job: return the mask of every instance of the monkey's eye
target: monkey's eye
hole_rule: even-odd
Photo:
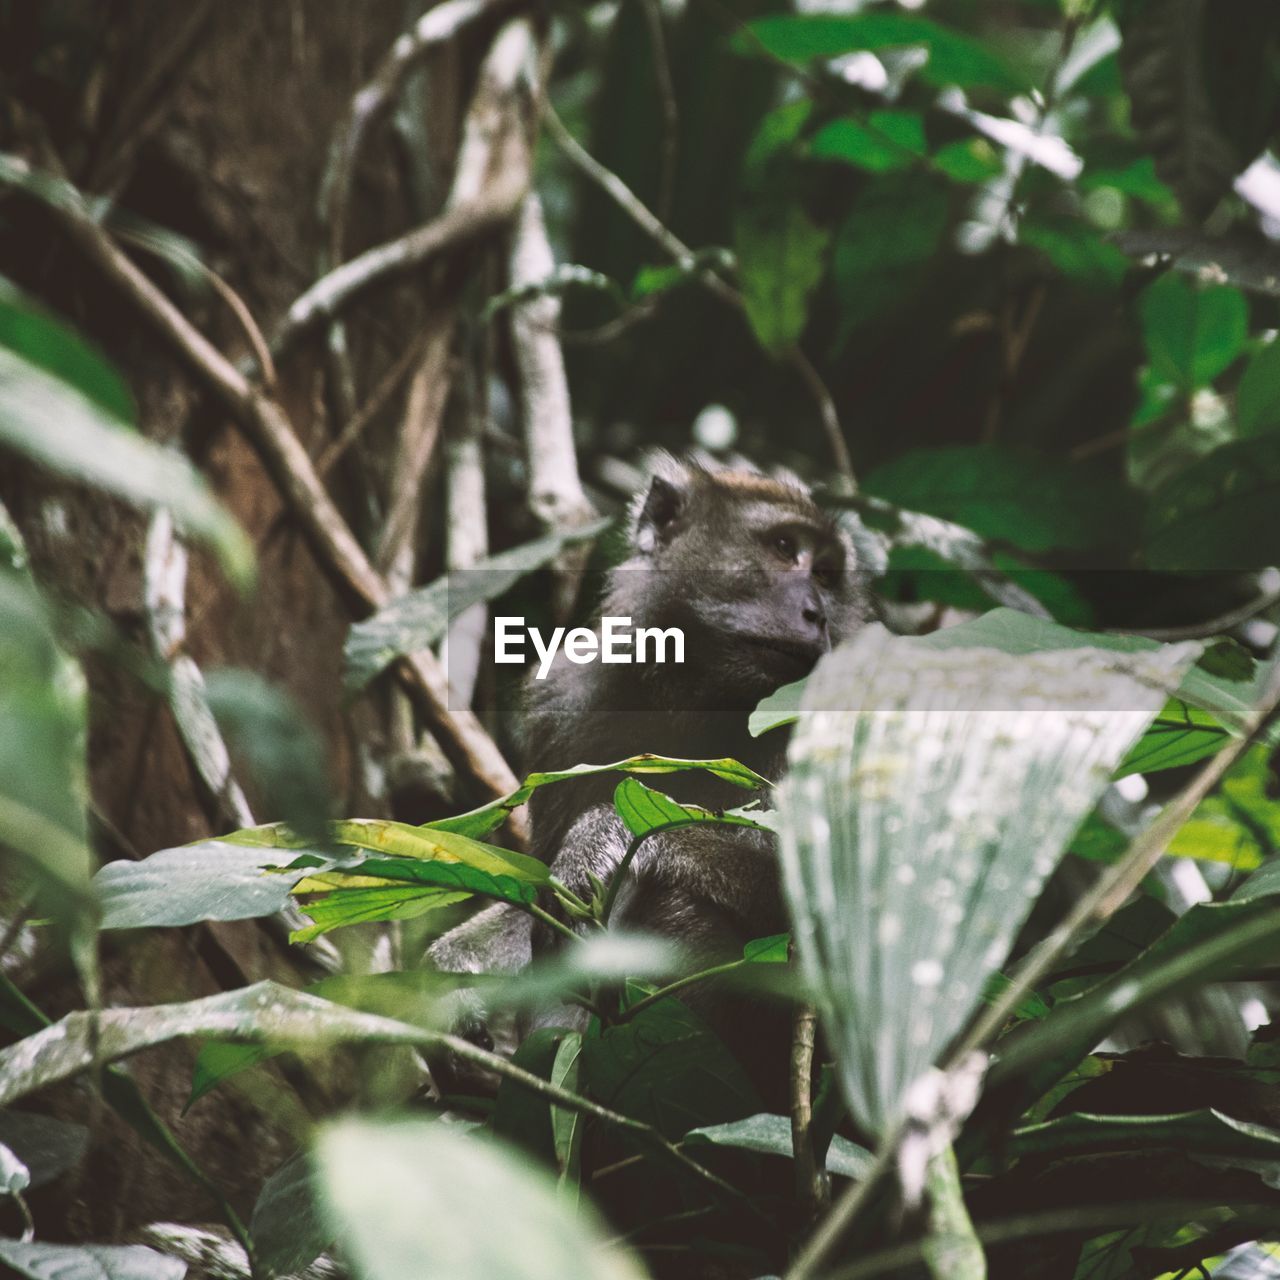
[[[772,543],[772,548],[780,557],[789,563],[793,563],[796,559],[798,554],[798,546],[795,538],[788,534],[783,533],[774,536]]]
[[[829,590],[834,588],[839,578],[839,570],[837,566],[829,562],[823,562],[814,566],[813,575],[814,580],[823,588]]]

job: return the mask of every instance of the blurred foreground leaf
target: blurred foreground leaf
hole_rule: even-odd
[[[570,1210],[558,1198],[553,1180],[511,1151],[425,1120],[371,1121],[349,1119],[328,1124],[319,1134],[315,1150],[321,1197],[330,1224],[360,1280],[417,1280],[437,1276],[457,1280],[560,1280],[639,1280],[644,1270],[620,1249],[606,1247],[600,1228],[586,1209]]]
[[[905,1090],[920,1077],[968,1019],[1075,830],[1106,788],[1112,771],[1199,654],[1197,645],[1127,655],[1089,648],[1015,656],[968,648],[931,651],[873,627],[823,659],[808,684],[779,802],[782,859],[799,956],[831,1031],[847,1099],[859,1123],[881,1133],[898,1118]]]

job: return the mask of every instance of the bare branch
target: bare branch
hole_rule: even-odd
[[[375,247],[337,267],[317,281],[293,303],[271,346],[277,357],[285,355],[304,334],[320,322],[333,317],[363,293],[387,278],[424,265],[447,251],[461,249],[499,230],[513,217],[530,181],[527,152],[522,163],[515,160],[474,203],[445,210],[438,218],[394,240]]]
[[[681,266],[693,272],[712,292],[739,310],[745,310],[742,295],[708,267],[697,270],[698,260],[693,250],[677,237],[635,194],[620,178],[589,154],[572,136],[548,104],[545,115],[550,132],[569,158]],[[856,477],[832,396],[817,371],[798,346],[792,345],[781,353],[783,358],[800,376],[815,402],[833,460],[842,481],[840,490],[851,493],[856,487]]]
[[[403,588],[408,589],[413,574],[402,575],[398,567],[406,548],[410,547],[420,505],[424,479],[439,437],[441,421],[449,391],[448,367],[450,342],[453,330],[453,317],[451,312],[447,319],[435,317],[411,381],[392,471],[392,489],[387,517],[384,521],[376,554],[376,563],[382,572],[404,579]]]
[[[335,265],[343,260],[346,212],[356,163],[371,128],[392,105],[411,70],[433,48],[457,35],[464,27],[486,13],[494,13],[509,5],[512,0],[447,0],[424,13],[411,28],[395,41],[370,81],[353,98],[346,117],[335,134],[322,191],[322,217],[329,230],[329,260]]]
[[[561,309],[559,298],[545,292],[512,307],[511,332],[520,385],[520,396],[530,478],[529,501],[534,515],[546,528],[574,525],[589,521],[596,514],[581,485],[574,444],[569,391],[557,330]],[[513,235],[509,269],[511,287],[517,289],[551,277],[556,265],[546,232],[540,200],[532,191],[523,202]]]

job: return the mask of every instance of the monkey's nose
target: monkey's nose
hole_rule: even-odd
[[[803,620],[820,631],[826,630],[827,622],[826,614],[824,610],[816,599],[810,598],[803,604],[802,613]]]

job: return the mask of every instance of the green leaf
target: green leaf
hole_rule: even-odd
[[[1086,550],[1126,544],[1136,532],[1138,512],[1136,495],[1113,473],[992,445],[965,445],[912,451],[873,471],[865,482],[865,492],[903,507],[957,522],[988,539],[1007,543],[1025,551]]]
[[[624,1023],[604,1029],[583,1041],[582,1078],[589,1095],[604,1105],[652,1125],[674,1142],[694,1127],[742,1118],[761,1110],[760,1101],[739,1062],[688,1005],[672,997],[649,1006]]]
[[[430,912],[466,901],[473,896],[471,890],[451,890],[444,888],[391,885],[384,887],[348,887],[308,902],[303,909],[313,924],[294,930],[290,934],[290,942],[306,943],[337,928],[362,923],[415,919]]]
[[[86,842],[84,802],[87,791],[85,775],[86,691],[82,671],[57,645],[46,606],[29,578],[0,568],[0,844],[27,858],[54,899],[50,909],[68,919],[81,917],[88,895],[92,855]]]
[[[487,834],[499,827],[511,811],[526,803],[535,791],[543,786],[587,776],[613,772],[659,776],[693,770],[704,770],[724,781],[745,789],[766,789],[772,786],[769,781],[742,764],[729,758],[710,760],[689,760],[645,754],[602,765],[581,764],[562,771],[531,773],[517,790],[468,813],[428,824],[422,831],[450,831],[476,838]]]
[[[646,836],[655,832],[696,824],[712,824],[745,826],[763,830],[767,828],[740,813],[711,811],[699,806],[678,803],[662,792],[653,790],[634,778],[624,778],[614,792],[613,802],[619,817],[633,837]]]
[[[925,173],[903,172],[866,185],[855,198],[852,208],[837,232],[832,255],[832,272],[840,304],[843,334],[904,305],[923,283],[927,266],[939,248],[949,215],[946,188],[938,181]]]
[[[827,1028],[853,1116],[868,1132],[883,1133],[899,1118],[906,1090],[925,1073],[969,1018],[1006,958],[1024,919],[1078,827],[1107,787],[1110,774],[1199,654],[1197,645],[1120,656],[1099,647],[1016,656],[980,648],[931,649],[872,625],[820,661],[806,691],[789,754],[791,770],[779,789],[780,849],[798,956]]]
[[[1252,747],[1229,772],[1217,790],[1205,799],[1171,841],[1168,852],[1172,855],[1225,863],[1239,870],[1252,871],[1280,851],[1280,807],[1273,798],[1275,781],[1269,765],[1270,753],[1268,747]]]
[[[358,975],[343,974],[330,976],[309,985],[305,993],[357,1011],[375,1013],[415,1025],[431,1025],[445,995],[456,986],[456,979],[427,969]],[[199,1051],[193,1073],[191,1092],[184,1106],[184,1113],[197,1101],[229,1078],[276,1055],[281,1050],[267,1043],[238,1043],[211,1039]]]
[[[131,423],[137,418],[132,396],[116,369],[68,328],[45,312],[35,301],[24,294],[5,278],[0,277],[0,348],[5,348],[72,386],[101,409],[112,420]]]
[[[812,114],[814,105],[811,99],[801,98],[776,108],[763,117],[744,158],[744,174],[753,186],[757,186],[764,180],[764,172],[770,160],[788,150],[801,136]]]
[[[101,905],[103,929],[186,926],[204,920],[232,920],[258,918],[279,912],[287,904],[292,884],[305,873],[266,874],[263,868],[276,860],[259,848],[243,848],[218,841],[207,841],[188,846],[160,851],[141,861],[123,860],[110,863],[100,869],[93,881]]]
[[[1025,91],[1028,86],[1022,78],[980,42],[922,17],[881,11],[847,16],[825,15],[770,16],[750,23],[734,39],[733,46],[739,53],[754,53],[762,48],[772,56],[794,62],[831,58],[862,50],[872,51],[918,45],[928,50],[928,61],[919,73],[926,82],[935,86],[988,87],[1011,93]]]
[[[1280,342],[1272,341],[1258,350],[1247,365],[1238,387],[1236,401],[1236,422],[1240,435],[1245,438],[1260,435],[1280,428]]]
[[[266,1180],[255,1204],[250,1225],[250,1230],[259,1262],[276,1274],[285,1275],[301,1270],[317,1258],[332,1242],[333,1234],[322,1214],[318,1201],[314,1162],[309,1152],[300,1152],[289,1159]]]
[[[142,1246],[118,1246],[89,1244],[73,1245],[23,1242],[0,1239],[0,1262],[17,1274],[30,1280],[166,1280],[182,1280],[187,1268],[184,1262]]]
[[[882,110],[870,113],[865,123],[852,118],[837,119],[820,128],[810,142],[809,153],[813,158],[843,161],[871,172],[881,173],[912,166],[927,152],[923,116],[914,112]]]
[[[453,863],[535,885],[545,884],[549,874],[545,865],[536,858],[484,843],[459,832],[435,826],[417,826],[385,820],[350,819],[328,823],[326,839],[321,846],[280,823],[242,830],[223,837],[222,841],[230,844],[295,851],[312,855],[322,862],[338,850],[351,849],[426,862]]]
[[[777,351],[798,341],[806,325],[808,298],[822,277],[830,232],[812,222],[798,203],[770,198],[751,200],[739,213],[735,223],[735,245],[746,312],[757,339],[767,350]]]
[[[1187,758],[1202,758],[1198,753],[1210,735],[1220,744],[1222,738],[1198,712],[1207,713],[1215,723],[1238,733],[1248,721],[1251,707],[1267,674],[1261,667],[1247,683],[1224,679],[1195,666],[1186,674],[1177,690],[1180,707],[1168,703],[1151,727],[1119,767],[1127,773],[1141,756],[1145,767],[1172,767],[1172,755],[1162,760],[1156,753],[1160,747],[1186,749]],[[928,649],[987,648],[1013,655],[1091,648],[1131,654],[1153,653],[1163,647],[1160,642],[1142,637],[1081,631],[1010,609],[994,609],[978,618],[908,641]],[[750,731],[756,735],[797,720],[808,681],[803,680],[784,687],[761,701],[749,719]],[[1280,730],[1272,729],[1266,740],[1280,741]]]
[[[102,868],[94,879],[103,913],[102,928],[173,927],[202,921],[256,918],[281,911],[291,893],[315,890],[299,887],[318,874],[358,874],[371,880],[344,893],[393,884],[420,885],[433,906],[447,905],[437,890],[453,891],[452,902],[474,892],[484,892],[508,901],[530,901],[535,887],[546,882],[549,872],[541,861],[453,833],[376,820],[351,820],[327,824],[327,838],[320,844],[279,824],[236,832],[217,840],[158,852],[140,861],[119,860]],[[283,861],[269,850],[285,850],[299,854],[289,869],[268,873],[264,870]],[[357,898],[343,922],[380,917],[359,914],[369,906],[368,898]],[[302,931],[305,941],[324,929]]]
[[[576,1185],[579,1178],[584,1127],[581,1113],[552,1105],[550,1111],[554,1154],[562,1185]],[[550,1078],[552,1085],[574,1092],[579,1092],[583,1038],[578,1032],[570,1031],[558,1046]]]
[[[953,180],[964,183],[980,183],[988,181],[1003,171],[1003,164],[1000,154],[990,142],[982,137],[956,141],[945,145],[932,156],[933,166]]]
[[[1227,286],[1198,287],[1176,273],[1166,272],[1144,290],[1139,302],[1144,338],[1155,371],[1188,392],[1208,385],[1240,356],[1248,336],[1248,306],[1241,291]]]
[[[148,441],[81,389],[4,344],[0,344],[0,445],[67,478],[89,484],[145,510],[167,508],[182,531],[208,542],[216,551],[228,575],[241,586],[251,583],[254,572],[254,552],[246,534],[209,491],[203,478],[184,456]]]
[[[1020,1035],[1015,1032],[1003,1043],[997,1068],[993,1069],[992,1084],[1020,1077],[1020,1089],[1029,1099],[1068,1071],[1121,1020],[1153,1002],[1189,986],[1222,980],[1274,962],[1276,933],[1280,928],[1280,863],[1267,863],[1242,883],[1229,901],[1196,904],[1175,920],[1161,936],[1135,959],[1076,997],[1058,1001],[1049,1017]]]
[[[1148,773],[1185,766],[1215,754],[1230,737],[1230,732],[1210,714],[1179,699],[1172,699],[1116,769],[1116,778],[1138,773]]]
[[[329,1221],[359,1280],[417,1280],[437,1276],[457,1280],[622,1280],[640,1280],[644,1270],[618,1247],[606,1247],[599,1223],[585,1205],[571,1211],[559,1200],[553,1180],[502,1149],[428,1120],[373,1121],[350,1118],[323,1127],[315,1145],[322,1201]]]
[[[1280,522],[1274,518],[1280,502],[1280,435],[1273,433],[1225,445],[1187,467],[1153,494],[1148,512],[1146,536],[1147,558],[1152,568],[1171,570],[1233,570],[1263,568],[1280,562]]]
[[[1197,1111],[1165,1115],[1096,1115],[1075,1112],[1043,1123],[1017,1128],[1011,1136],[1010,1151],[1022,1159],[1028,1156],[1061,1158],[1110,1152],[1140,1150],[1147,1153],[1167,1149],[1216,1168],[1240,1168],[1259,1173],[1267,1186],[1280,1187],[1280,1130],[1240,1120],[1211,1108]]]
[[[467,570],[444,575],[427,586],[404,594],[350,629],[344,650],[349,686],[358,690],[399,657],[429,648],[444,638],[450,623],[470,607],[500,597],[520,579],[554,561],[566,549],[594,539],[614,522],[610,518],[545,536],[483,560]]]
[[[526,905],[535,899],[538,883],[510,875],[491,872],[457,862],[423,860],[411,857],[381,857],[358,855],[336,859],[324,859],[313,865],[306,879],[294,886],[295,895],[329,891],[338,897],[349,891],[359,892],[366,888],[396,883],[430,886],[458,895],[452,900],[460,901],[464,895],[478,893],[496,900]],[[304,861],[310,863],[312,858],[304,855]]]
[[[685,1135],[683,1146],[700,1142],[789,1159],[793,1158],[793,1149],[790,1118],[786,1116],[763,1113],[732,1122],[696,1128]],[[829,1173],[858,1180],[866,1176],[874,1161],[872,1152],[837,1134],[832,1140],[827,1153],[826,1166]]]

